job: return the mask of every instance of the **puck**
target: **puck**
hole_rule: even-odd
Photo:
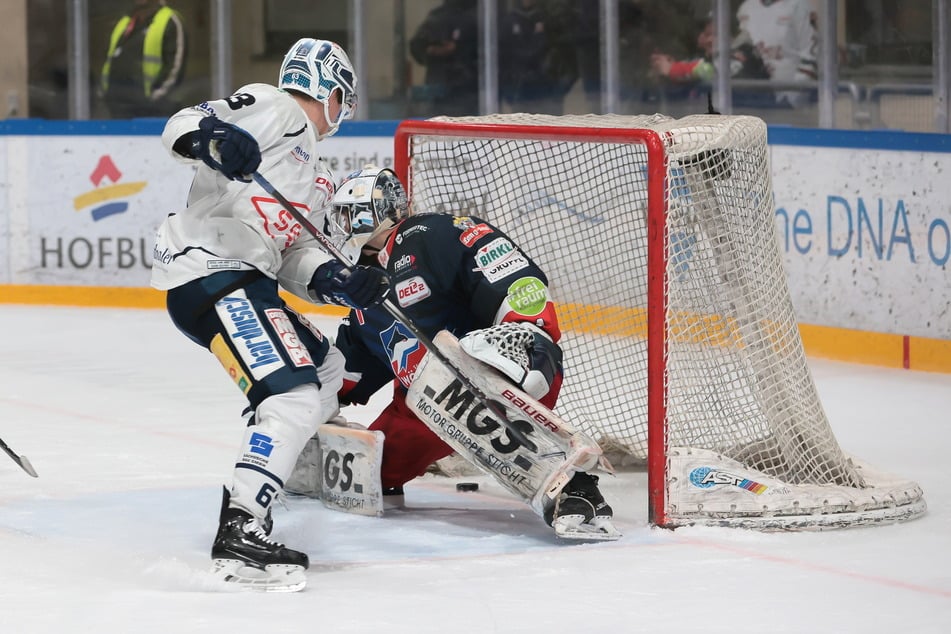
[[[461,482],[456,484],[457,491],[466,492],[470,492],[477,491],[479,487],[478,483],[470,482]]]

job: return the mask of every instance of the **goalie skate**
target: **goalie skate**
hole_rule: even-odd
[[[556,536],[562,539],[590,541],[611,541],[619,539],[622,535],[612,523],[613,511],[605,501],[598,488],[598,477],[580,472],[574,475],[572,479],[563,489],[557,497],[550,522]]]
[[[585,521],[584,516],[570,515],[554,519],[553,526],[556,537],[567,540],[584,541],[614,541],[620,539],[622,535],[613,524],[610,518],[596,517],[589,521]]]

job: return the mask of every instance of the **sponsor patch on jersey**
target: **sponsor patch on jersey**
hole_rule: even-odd
[[[405,307],[410,306],[430,297],[431,291],[423,278],[419,276],[415,276],[397,283],[395,288],[400,306]]]
[[[404,231],[397,234],[394,240],[396,244],[402,244],[403,239],[407,238],[417,233],[426,232],[430,229],[424,225],[415,225],[410,227]]]
[[[252,196],[250,200],[261,220],[264,229],[268,236],[274,240],[275,244],[282,250],[290,247],[302,233],[303,227],[276,199],[262,196]],[[301,214],[307,216],[311,211],[307,205],[290,201],[293,206],[299,210]]]
[[[460,240],[466,247],[471,247],[481,238],[494,232],[487,224],[479,224],[466,229],[460,236]]]
[[[211,116],[217,116],[216,111],[211,107],[207,101],[206,101],[194,106],[194,109],[206,115]]]
[[[314,364],[309,352],[300,340],[294,327],[286,313],[282,309],[272,308],[265,311],[267,317],[283,346],[287,352],[293,364],[298,367],[313,366]]]
[[[232,341],[234,346],[245,365],[251,372],[254,379],[260,380],[285,365],[275,345],[244,292],[239,289],[232,294],[224,297],[216,302],[215,307],[218,315]]]
[[[326,200],[329,201],[332,197],[336,190],[336,186],[332,180],[332,176],[328,173],[320,174],[314,178],[315,188],[319,193],[323,194]],[[315,206],[315,208],[319,208],[321,206]]]
[[[253,385],[253,381],[248,377],[240,363],[234,355],[220,333],[215,335],[210,345],[210,350],[219,361],[229,375],[243,393],[247,394]]]
[[[157,244],[153,246],[153,260],[162,264],[166,265],[170,263],[174,258],[167,248],[160,250]]]
[[[299,146],[297,146],[292,150],[291,154],[294,158],[300,162],[304,163],[308,163],[311,158],[311,154]]]
[[[206,266],[208,270],[239,270],[241,267],[241,261],[228,259],[220,260],[216,259],[206,261]]]
[[[380,339],[389,356],[394,376],[407,388],[411,385],[419,364],[426,353],[426,349],[419,342],[408,328],[400,322],[394,322],[391,326],[380,333]]]
[[[486,279],[491,282],[496,282],[513,273],[529,266],[529,262],[511,242],[504,238],[498,238],[478,249],[475,255],[476,268],[474,270],[481,272]]]
[[[289,306],[285,306],[284,310],[293,314],[301,324],[309,330],[318,341],[323,341],[323,333],[310,321],[302,314],[296,311]]]
[[[406,271],[415,268],[416,257],[411,254],[406,254],[394,261],[394,273],[398,274]]]
[[[537,315],[543,311],[548,301],[547,286],[538,277],[523,277],[512,283],[507,290],[505,302],[513,312],[521,315],[530,316]]]

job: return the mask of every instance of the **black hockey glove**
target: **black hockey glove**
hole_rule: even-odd
[[[232,124],[224,122],[213,116],[207,116],[200,121],[197,138],[193,140],[193,154],[209,166],[219,171],[229,179],[250,182],[249,175],[256,171],[261,162],[261,154],[257,141],[246,131]]]
[[[366,266],[355,266],[348,270],[339,260],[330,260],[317,268],[308,287],[326,302],[358,309],[370,308],[383,302],[389,290],[389,280],[384,270]]]

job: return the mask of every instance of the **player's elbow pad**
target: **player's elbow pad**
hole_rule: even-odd
[[[533,398],[543,398],[562,374],[562,350],[544,331],[526,322],[506,322],[489,328],[470,332],[460,340],[460,345],[466,353],[501,371]]]

